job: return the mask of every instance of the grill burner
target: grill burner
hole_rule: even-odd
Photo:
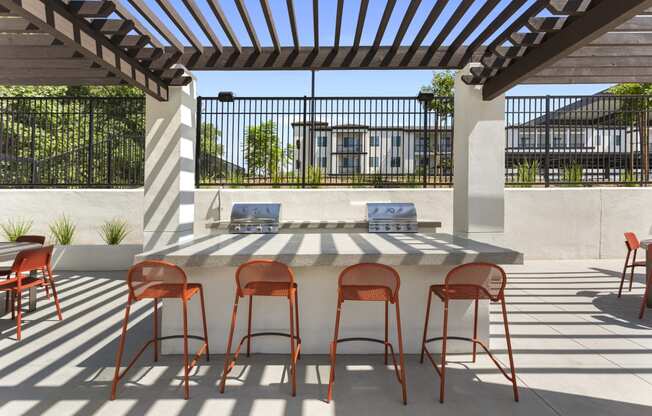
[[[232,207],[231,216],[229,227],[229,232],[236,234],[273,234],[278,233],[281,204],[277,203],[234,203]]]
[[[373,233],[394,233],[398,232],[405,233],[416,233],[418,230],[416,206],[412,203],[367,203],[368,232]]]

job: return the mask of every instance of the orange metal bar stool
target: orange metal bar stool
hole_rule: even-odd
[[[21,340],[22,308],[22,294],[24,290],[45,285],[49,285],[52,291],[58,318],[62,321],[62,316],[57,294],[52,275],[51,268],[52,246],[23,250],[17,254],[7,279],[0,281],[0,291],[9,292],[11,297],[11,306],[12,320],[16,314],[17,327],[17,340]],[[41,277],[38,276],[37,272],[41,272]]]
[[[621,297],[624,283],[628,269],[631,269],[630,275],[629,290],[630,292],[632,290],[635,268],[640,267],[645,267],[646,265],[645,261],[636,261],[637,252],[640,247],[640,243],[636,235],[632,232],[626,232],[624,234],[627,251],[625,262],[623,269],[618,295],[618,297]],[[629,261],[631,256],[631,262]]]
[[[129,291],[122,331],[116,358],[116,366],[111,391],[111,400],[115,399],[118,382],[124,377],[149,345],[154,344],[154,361],[158,361],[159,354],[158,345],[159,341],[171,339],[183,339],[184,359],[184,396],[187,401],[189,397],[189,373],[204,352],[209,361],[209,349],[203,290],[202,285],[197,283],[188,283],[186,273],[178,266],[164,261],[148,260],[132,266],[128,272],[127,281]],[[146,299],[152,299],[154,308],[153,319],[154,323],[152,339],[145,343],[129,363],[124,371],[120,374],[121,362],[125,343],[131,305],[135,302]],[[180,299],[183,307],[183,335],[159,336],[158,321],[158,303],[159,299]],[[200,300],[204,333],[203,337],[188,335],[188,301],[198,293]],[[203,341],[193,360],[189,364],[188,349],[188,338]]]
[[[247,346],[246,356],[250,355],[252,338],[263,336],[281,336],[290,338],[291,361],[290,376],[291,380],[292,396],[296,396],[296,362],[300,356],[301,342],[299,327],[298,294],[294,274],[291,268],[284,264],[276,261],[262,259],[249,261],[239,266],[236,272],[236,291],[231,323],[227,345],[224,368],[220,385],[220,392],[224,393],[227,375],[235,365],[242,346],[246,340]],[[252,312],[254,296],[268,296],[287,297],[289,304],[289,319],[290,333],[266,332],[252,333]],[[247,296],[249,297],[247,335],[242,338],[232,357],[231,351],[236,322],[239,299]]]
[[[470,263],[455,267],[447,274],[444,285],[432,285],[429,290],[428,301],[422,343],[420,362],[423,363],[424,353],[428,358],[441,378],[440,389],[440,403],[444,402],[446,367],[447,340],[453,339],[473,342],[472,361],[476,361],[477,344],[483,348],[500,371],[512,383],[515,402],[519,400],[511,343],[508,325],[504,291],[506,283],[506,275],[503,269],[496,265],[487,263]],[[484,343],[477,338],[478,322],[478,307],[480,299],[487,299],[493,302],[500,302],[508,351],[510,370],[509,375]],[[474,326],[472,338],[448,336],[448,320],[449,304],[450,300],[474,300]],[[443,337],[427,338],[430,310],[433,292],[444,304]],[[437,365],[427,348],[427,344],[437,340],[442,340],[441,367]]]
[[[397,379],[402,387],[403,402],[407,405],[407,395],[403,348],[400,313],[399,296],[400,278],[396,270],[386,265],[373,263],[361,263],[348,267],[340,273],[338,284],[338,299],[334,335],[331,345],[331,365],[327,401],[331,402],[335,375],[337,344],[344,342],[357,341],[366,341],[384,344],[384,361],[387,366],[388,350],[391,354]],[[342,305],[345,300],[358,301],[380,301],[385,303],[385,335],[384,340],[358,337],[352,338],[338,338]],[[388,338],[388,315],[389,303],[394,304],[396,309],[397,334],[398,338],[400,370],[397,364],[393,347]]]

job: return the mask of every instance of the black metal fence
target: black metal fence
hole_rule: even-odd
[[[0,101],[0,186],[7,187],[123,187],[142,186],[144,174],[144,139],[145,135],[144,116],[145,98],[54,97],[16,98],[2,97]]]
[[[452,97],[437,97],[420,100],[416,97],[293,97],[237,98],[200,97],[198,106],[198,130],[197,186],[257,186],[290,187],[346,186],[405,187],[427,187],[448,186],[452,185]]]
[[[650,182],[650,162],[649,139],[651,96],[628,96],[598,95],[594,96],[566,96],[508,97],[506,107],[506,184],[517,186],[543,185],[548,186],[588,186],[598,184],[608,184],[630,186],[645,185]]]

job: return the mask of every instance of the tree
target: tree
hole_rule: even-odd
[[[245,158],[247,165],[247,170],[250,175],[261,175],[267,177],[276,177],[288,159],[287,153],[283,148],[278,137],[276,124],[272,121],[268,121],[257,126],[249,127],[245,136],[244,151]]]
[[[642,166],[642,174],[645,181],[649,181],[649,126],[650,122],[649,115],[649,111],[652,106],[651,97],[652,99],[652,84],[648,83],[625,83],[614,86],[608,89],[608,92],[615,95],[635,95],[641,97],[626,99],[622,101],[623,107],[621,113],[624,122],[632,123],[636,123],[640,135]],[[633,160],[633,148],[630,152],[631,159],[630,164],[632,170],[634,165]]]
[[[430,85],[425,87],[431,90],[435,97],[450,97],[450,100],[445,100],[435,99],[430,104],[430,109],[437,112],[442,115],[453,115],[453,102],[452,98],[454,94],[454,84],[456,73],[456,71],[445,70],[447,71],[434,71],[432,80]]]

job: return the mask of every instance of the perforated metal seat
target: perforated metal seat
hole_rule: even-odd
[[[422,342],[420,362],[423,363],[424,355],[428,358],[441,378],[440,387],[440,403],[444,401],[445,392],[446,360],[447,344],[448,340],[457,340],[468,341],[472,343],[473,362],[476,361],[477,348],[478,344],[483,348],[504,376],[512,383],[514,398],[518,402],[518,391],[506,311],[504,291],[506,283],[506,275],[503,269],[496,265],[487,263],[469,263],[454,268],[447,274],[444,284],[430,285]],[[494,357],[485,343],[478,339],[478,301],[483,299],[501,303],[501,305],[510,366],[508,374]],[[448,314],[449,302],[453,300],[469,300],[474,302],[474,321],[472,338],[448,336]],[[443,333],[442,337],[428,338],[428,327],[433,293],[444,303]],[[427,348],[427,343],[442,340],[441,366],[439,367]]]

